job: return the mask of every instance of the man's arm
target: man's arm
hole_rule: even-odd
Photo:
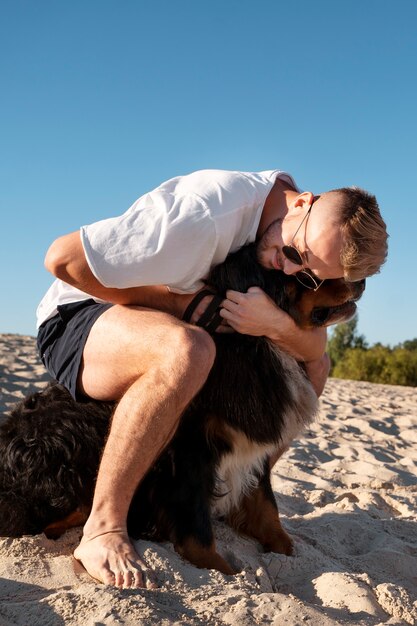
[[[322,394],[330,369],[330,361],[328,356],[325,352],[327,333],[325,328],[319,328],[308,330],[300,329],[289,315],[282,310],[259,287],[251,287],[246,294],[228,290],[226,299],[222,304],[221,316],[226,320],[230,327],[239,332],[256,336],[266,336],[280,348],[292,355],[297,360],[303,363],[307,375],[318,397]]]
[[[195,294],[178,294],[168,291],[164,285],[150,286],[141,286],[121,289],[104,287],[94,276],[87,262],[81,241],[80,232],[76,231],[55,240],[46,254],[45,267],[56,277],[88,294],[115,304],[142,306],[166,312],[180,318]],[[291,354],[298,360],[308,362],[321,358],[325,350],[326,334],[325,329],[303,330],[299,329],[290,316],[283,312],[260,288],[252,287],[246,295],[235,292],[228,292],[233,298],[224,301],[221,315],[234,330],[246,334],[267,336],[279,346]],[[191,319],[194,323],[207,304],[206,299]]]
[[[80,232],[76,231],[55,240],[47,252],[45,259],[45,268],[56,277],[90,295],[115,304],[142,306],[160,310],[181,318],[185,309],[195,294],[185,295],[172,293],[164,285],[150,286],[141,286],[121,289],[104,287],[94,276],[87,262],[81,241]]]

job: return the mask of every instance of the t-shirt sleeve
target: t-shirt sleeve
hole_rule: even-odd
[[[193,292],[201,286],[201,279],[207,275],[216,248],[217,238],[215,225],[205,206],[196,195],[190,194],[180,196],[158,189],[141,197],[121,216],[103,220],[81,228],[81,238],[88,264],[95,277],[103,286],[111,288],[126,288],[140,286],[164,284],[174,291],[183,292]]]

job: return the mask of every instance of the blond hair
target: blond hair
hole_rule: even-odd
[[[375,196],[357,187],[347,187],[330,191],[322,195],[335,194],[339,195],[338,202],[339,220],[343,241],[340,256],[341,264],[344,269],[344,276],[346,280],[357,281],[379,272],[381,267],[386,260],[388,248],[387,243],[388,236],[385,223],[381,216],[378,204]]]

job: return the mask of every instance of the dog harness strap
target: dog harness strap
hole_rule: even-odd
[[[212,300],[204,312],[196,323],[197,326],[204,328],[207,332],[212,333],[217,329],[222,320],[222,319],[219,313],[219,309],[223,300],[223,296],[216,295],[211,291],[207,289],[204,289],[196,295],[194,299],[191,301],[183,315],[183,320],[189,322],[194,311],[203,298],[207,296],[213,296]]]
[[[194,311],[203,298],[207,296],[213,296],[214,294],[213,292],[207,289],[204,289],[195,296],[189,304],[186,309],[182,317],[183,321],[190,322],[191,317]]]
[[[201,327],[209,331],[209,328],[215,314],[218,313],[218,310],[223,300],[223,296],[215,295],[205,311],[200,318],[196,323],[196,325]]]
[[[205,326],[205,330],[211,334],[214,333],[217,328],[221,323],[223,319],[220,314],[218,309],[214,314],[210,322]]]

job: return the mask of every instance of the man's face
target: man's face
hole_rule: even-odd
[[[301,206],[291,207],[286,216],[273,222],[262,235],[257,247],[259,263],[266,268],[283,270],[288,275],[297,273],[301,268],[308,269],[319,279],[343,278],[343,269],[340,263],[340,252],[342,244],[342,238],[339,226],[334,218],[335,210],[331,205],[328,198],[320,197],[314,204],[310,213],[293,241],[293,238],[302,220],[309,208],[309,204],[305,203]],[[300,266],[286,258],[282,251],[282,246],[293,244],[299,252],[304,262],[304,266]]]

